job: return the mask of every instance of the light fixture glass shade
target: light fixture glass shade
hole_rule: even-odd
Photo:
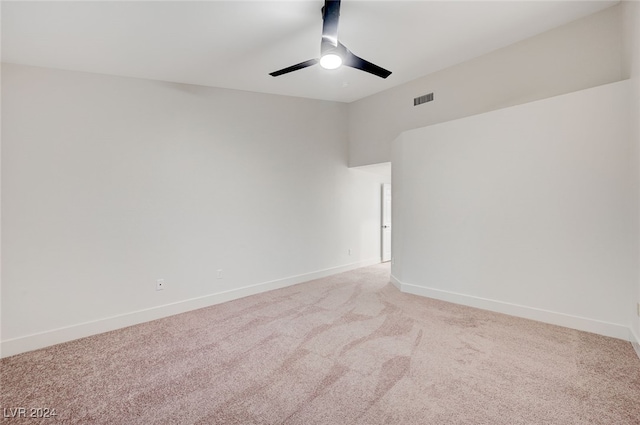
[[[327,69],[334,69],[339,68],[342,64],[342,58],[338,55],[333,53],[329,53],[321,57],[320,61],[320,65],[324,68]]]

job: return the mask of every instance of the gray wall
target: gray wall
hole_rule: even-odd
[[[630,83],[625,81],[405,132],[394,144],[393,170],[394,194],[393,209],[395,232],[393,274],[405,291],[504,312],[626,339],[635,313],[629,307],[636,291],[636,202],[633,146],[629,131],[628,103]]]
[[[349,104],[349,165],[358,166],[391,161],[391,143],[402,131],[472,115],[621,80],[621,6],[615,6],[598,13],[488,54],[415,80],[400,86]],[[414,107],[412,98],[434,91],[436,101]]]
[[[346,105],[339,103],[4,64],[2,68],[2,329],[3,355],[69,339],[284,285],[380,260],[380,187],[383,177],[347,168]],[[166,290],[155,292],[156,278],[165,280]],[[223,278],[216,279],[219,268]]]
[[[632,138],[635,142],[635,149],[634,161],[636,176],[636,186],[637,196],[636,201],[640,200],[640,183],[640,171],[637,166],[640,162],[640,3],[635,1],[626,1],[622,3],[623,9],[623,27],[624,31],[623,44],[624,49],[623,62],[623,77],[630,78],[631,88],[631,107],[629,111],[632,121]],[[638,280],[636,296],[632,300],[634,305],[629,307],[637,314],[632,322],[632,329],[638,352],[640,356],[640,275],[640,258],[638,258],[636,279]],[[636,233],[639,229],[640,216],[638,216],[636,222]],[[640,232],[636,244],[640,244]],[[640,213],[640,207],[637,212]]]

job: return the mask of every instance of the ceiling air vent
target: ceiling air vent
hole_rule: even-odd
[[[432,93],[430,93],[425,95],[414,98],[414,106],[417,106],[421,104],[429,102],[434,100],[434,94]]]

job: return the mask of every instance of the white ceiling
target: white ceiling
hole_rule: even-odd
[[[77,1],[73,2],[2,2],[2,61],[6,62],[81,71],[347,102],[359,99],[513,43],[616,4],[617,1],[384,1],[342,0],[338,39],[357,55],[392,71],[392,75],[385,80],[351,68],[328,71],[316,66],[274,78],[267,73],[319,56],[322,23],[321,10],[323,0],[275,1],[235,1],[112,2]]]

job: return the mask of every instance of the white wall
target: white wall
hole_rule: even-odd
[[[621,80],[621,11],[619,6],[614,6],[593,15],[474,59],[349,104],[349,160],[351,167],[390,161],[391,155],[391,143],[402,131],[460,118]],[[413,98],[434,91],[435,101],[414,107]]]
[[[405,132],[394,144],[393,172],[394,192],[395,263],[392,272],[399,286],[405,291],[503,312],[626,339],[633,316],[629,308],[636,289],[635,178],[628,116],[629,82],[625,81]]]
[[[347,168],[346,104],[5,64],[2,68],[2,346],[4,355],[134,323],[335,272],[380,260],[380,176]],[[155,292],[155,282],[165,278],[166,290]],[[223,269],[223,279],[216,279],[216,270]]]
[[[640,3],[636,1],[625,1],[622,3],[623,13],[623,27],[624,31],[623,44],[624,48],[623,63],[623,77],[630,78],[632,102],[630,110],[630,114],[632,118],[632,138],[635,142],[637,160],[636,165],[640,164],[640,45]],[[640,316],[640,311],[632,322],[632,330],[636,348],[640,357]],[[635,305],[631,306],[633,311],[637,311],[637,305],[640,304],[640,270],[638,270],[638,286],[636,295],[633,300]],[[640,191],[640,169],[636,169],[636,180],[637,186],[636,190]],[[640,242],[640,234],[638,234],[638,239],[637,243]],[[640,258],[638,258],[638,267],[640,267]],[[638,192],[638,199],[640,199],[640,192]],[[640,215],[637,220],[640,221]],[[640,207],[638,211],[640,214]]]

